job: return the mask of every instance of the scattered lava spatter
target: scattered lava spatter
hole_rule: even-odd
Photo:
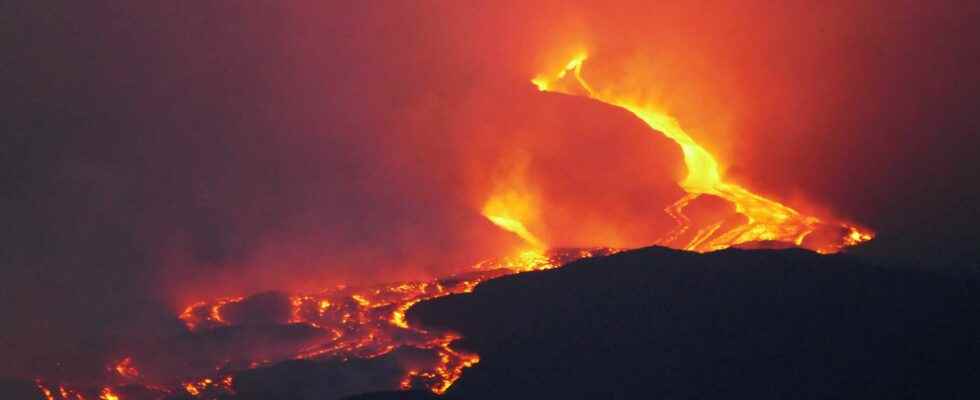
[[[109,386],[83,391],[64,385],[49,385],[40,380],[36,380],[35,385],[45,400],[125,400],[117,393],[115,389]],[[165,396],[164,392],[160,392],[160,396]]]
[[[460,337],[452,332],[426,329],[409,324],[404,313],[413,305],[419,302],[452,294],[469,293],[478,283],[497,277],[516,273],[554,268],[580,258],[611,254],[614,250],[606,248],[593,249],[561,249],[546,251],[529,250],[508,258],[484,261],[475,265],[472,272],[448,278],[429,281],[406,282],[362,288],[340,287],[313,294],[290,297],[291,311],[290,323],[308,325],[329,333],[329,340],[304,349],[292,357],[296,359],[331,359],[374,358],[404,347],[433,350],[437,355],[435,363],[408,369],[399,384],[401,389],[426,388],[436,393],[443,393],[460,377],[462,370],[479,362],[479,355],[452,348],[452,343]],[[180,317],[190,330],[208,329],[229,324],[222,316],[222,308],[240,302],[243,298],[230,298],[208,303],[197,303],[187,308]]]
[[[689,194],[664,209],[679,225],[657,243],[670,247],[702,252],[759,242],[781,242],[808,248],[821,253],[834,253],[846,247],[870,240],[875,236],[872,231],[849,224],[824,221],[816,217],[805,215],[785,205],[752,192],[742,186],[725,181],[716,158],[683,130],[676,119],[641,101],[620,95],[612,88],[595,88],[582,77],[582,68],[588,54],[580,52],[556,74],[538,76],[531,81],[539,90],[574,95],[581,95],[628,110],[654,130],[673,140],[681,147],[687,170],[687,176],[679,185]],[[733,204],[737,213],[745,217],[745,222],[732,227],[723,227],[723,220],[694,227],[684,211],[688,205],[702,195],[717,196]],[[808,240],[808,236],[819,230],[832,232],[818,239]],[[693,235],[684,235],[692,229],[696,230]],[[679,241],[683,234],[686,242]]]
[[[555,268],[580,258],[612,254],[618,250],[608,248],[582,249],[525,250],[512,257],[481,261],[473,266],[472,271],[447,278],[425,281],[404,282],[359,288],[337,287],[313,294],[290,296],[290,324],[305,325],[325,332],[324,339],[284,359],[253,360],[246,368],[257,368],[288,359],[329,360],[370,359],[388,354],[400,348],[425,349],[436,355],[430,362],[417,362],[404,370],[402,378],[388,389],[427,389],[438,394],[444,393],[461,375],[463,370],[479,362],[479,356],[451,346],[461,336],[452,332],[414,326],[406,318],[407,309],[419,302],[452,294],[471,292],[480,282],[504,275]],[[185,397],[216,399],[234,393],[234,372],[219,365],[214,366],[220,374],[181,381],[166,385],[152,385],[142,379],[137,358],[124,357],[106,368],[116,379],[126,383],[79,390],[66,385],[50,384],[39,379],[34,382],[46,400],[129,400],[122,389],[134,385],[153,392],[149,395],[140,395],[139,399],[165,399]],[[207,302],[197,302],[187,307],[178,317],[190,332],[199,333],[234,325],[223,313],[228,307],[247,301],[248,297],[230,297]]]

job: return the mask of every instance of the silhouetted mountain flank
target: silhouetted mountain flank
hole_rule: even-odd
[[[427,391],[388,391],[384,392],[371,393],[353,396],[343,400],[437,400],[445,398]]]
[[[728,250],[703,255],[650,247],[607,257],[580,260],[560,269],[504,277],[481,284],[472,294],[450,296],[420,304],[409,311],[409,318],[427,325],[455,329],[465,337],[459,345],[481,354],[481,362],[467,371],[447,395],[465,399],[546,398],[710,398],[714,399],[837,398],[978,398],[980,377],[976,362],[980,353],[979,293],[977,277],[950,277],[926,271],[875,267],[848,256],[822,256],[802,250]]]
[[[413,324],[452,329],[464,336],[454,347],[479,353],[481,359],[443,397],[424,392],[386,392],[355,394],[395,385],[402,375],[397,360],[422,356],[405,348],[367,360],[289,361],[234,374],[234,393],[219,396],[224,400],[279,399],[284,400],[361,399],[552,399],[556,398],[691,399],[975,399],[980,397],[980,339],[980,275],[966,270],[959,275],[873,265],[848,255],[823,256],[803,250],[731,250],[699,254],[654,247],[576,261],[558,269],[502,277],[480,284],[473,292],[423,302],[410,309],[407,317]],[[42,399],[29,381],[4,381],[0,383],[0,398]],[[159,398],[149,393],[122,397],[127,400]]]

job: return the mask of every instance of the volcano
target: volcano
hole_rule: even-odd
[[[0,8],[2,57],[0,148],[0,398],[53,400],[190,400],[397,398],[934,398],[974,396],[976,326],[980,161],[980,2],[778,2],[749,0],[700,2],[505,0],[489,2],[139,2],[5,2]]]
[[[491,107],[479,102],[461,108],[461,114],[487,120],[481,130],[501,132],[478,160],[488,164],[471,170],[473,182],[488,182],[475,191],[485,198],[480,214],[487,220],[473,220],[477,213],[467,215],[465,229],[480,233],[473,236],[512,234],[513,255],[485,260],[446,277],[348,286],[343,284],[307,292],[276,290],[203,300],[187,305],[178,316],[183,328],[115,346],[100,355],[111,358],[105,368],[90,368],[84,376],[61,373],[39,374],[33,385],[47,400],[154,400],[192,397],[202,399],[335,398],[380,390],[427,391],[438,395],[447,393],[468,369],[480,364],[485,347],[467,348],[467,343],[481,339],[465,326],[448,325],[436,319],[410,319],[406,315],[418,305],[471,292],[479,285],[504,276],[550,270],[582,258],[605,256],[650,242],[701,252],[729,248],[809,248],[822,253],[833,253],[872,239],[874,233],[848,224],[820,220],[724,180],[715,159],[668,116],[597,92],[582,76],[583,58],[576,58],[551,81],[533,81],[544,94],[525,86],[499,90],[513,101]],[[513,324],[493,317],[498,311],[484,310],[477,313],[506,327]],[[675,185],[681,166],[686,166],[688,176]],[[539,338],[548,341],[559,332],[548,332]],[[552,247],[554,243],[572,244],[576,247]],[[575,83],[579,89],[555,89]],[[533,297],[525,301],[547,304]],[[464,386],[463,397],[473,396]],[[431,241],[427,234],[412,234]],[[593,247],[595,242],[614,247]],[[59,360],[52,369],[61,372]]]

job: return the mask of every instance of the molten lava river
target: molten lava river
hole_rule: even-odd
[[[573,249],[551,249],[528,229],[513,210],[522,206],[495,196],[487,201],[481,213],[497,226],[522,238],[529,248],[514,256],[480,262],[467,272],[439,280],[406,282],[360,288],[336,287],[313,294],[295,295],[280,294],[278,300],[289,319],[277,323],[303,333],[305,339],[298,345],[268,352],[216,357],[195,357],[195,346],[177,346],[165,354],[153,353],[121,356],[107,368],[106,379],[101,383],[87,386],[39,378],[34,382],[47,400],[87,399],[122,400],[188,398],[215,399],[235,393],[237,375],[245,371],[271,366],[289,360],[309,360],[340,363],[389,357],[396,354],[400,378],[378,389],[427,389],[441,395],[471,366],[479,362],[479,355],[453,348],[457,333],[410,325],[404,315],[415,303],[448,295],[471,292],[478,283],[504,275],[555,268],[580,258],[612,254],[617,250],[609,248]],[[531,81],[542,91],[584,96],[630,111],[653,129],[678,143],[683,153],[688,174],[680,185],[688,194],[664,210],[677,221],[677,228],[653,243],[679,249],[703,252],[738,246],[769,244],[804,247],[822,253],[832,253],[871,239],[874,233],[851,224],[832,222],[807,215],[724,180],[715,158],[682,129],[676,120],[643,103],[616,96],[614,89],[592,87],[582,76],[585,54],[578,55],[556,73],[540,75]],[[240,316],[240,309],[268,294],[218,299],[188,305],[179,317],[191,335],[219,336],[254,322]],[[713,196],[731,203],[741,218],[696,223],[684,213],[686,208],[702,196]],[[160,361],[141,357],[185,360],[178,372],[147,372],[143,365],[158,365]]]

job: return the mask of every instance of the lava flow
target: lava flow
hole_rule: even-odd
[[[430,281],[406,282],[362,288],[339,287],[314,294],[290,297],[291,314],[289,323],[306,325],[329,333],[323,341],[307,347],[292,356],[296,359],[331,360],[368,359],[388,354],[399,348],[411,348],[431,351],[435,355],[432,359],[408,363],[413,365],[406,370],[398,386],[403,389],[426,388],[436,393],[443,393],[458,379],[464,369],[478,362],[478,355],[455,349],[450,346],[459,336],[453,332],[425,329],[411,325],[406,319],[405,312],[418,302],[448,295],[469,292],[479,283],[495,277],[527,271],[553,268],[579,258],[610,254],[613,249],[590,249],[586,250],[553,250],[546,252],[526,251],[513,258],[486,261],[476,264],[473,272],[447,278]],[[223,312],[227,308],[247,300],[242,298],[221,299],[210,304],[198,303],[187,308],[180,316],[189,330],[199,331],[230,325]],[[250,368],[264,363],[255,361]]]
[[[463,370],[479,362],[479,355],[453,348],[452,344],[460,336],[451,332],[413,326],[406,319],[406,311],[418,302],[452,294],[471,292],[478,283],[500,276],[530,271],[554,268],[580,258],[612,254],[613,248],[592,249],[526,250],[513,257],[479,262],[467,273],[437,280],[406,282],[358,288],[341,286],[313,294],[288,296],[289,319],[280,326],[306,327],[321,333],[313,343],[286,356],[247,360],[221,360],[206,369],[218,372],[212,376],[179,378],[175,381],[153,384],[137,368],[141,361],[134,357],[125,357],[107,368],[118,383],[94,388],[76,389],[67,385],[53,385],[38,379],[35,384],[47,400],[126,400],[120,389],[134,386],[143,389],[139,399],[167,399],[191,397],[205,399],[215,399],[235,393],[233,375],[239,371],[263,367],[290,359],[301,359],[321,361],[344,361],[354,359],[373,359],[409,348],[417,353],[402,363],[403,373],[400,379],[389,386],[375,389],[427,389],[438,394],[445,392],[461,375]],[[199,336],[247,323],[225,314],[236,307],[242,307],[264,294],[245,297],[235,297],[195,303],[187,307],[178,317],[189,331]],[[159,360],[148,359],[144,361],[152,365]]]
[[[426,389],[441,395],[462,375],[463,370],[481,361],[478,355],[452,347],[459,335],[452,332],[415,326],[406,319],[406,312],[416,303],[444,296],[472,291],[479,283],[499,276],[558,267],[579,258],[611,254],[617,250],[606,248],[582,249],[549,249],[548,243],[533,234],[534,201],[515,187],[507,187],[491,196],[482,207],[482,215],[499,227],[520,237],[528,246],[511,257],[478,262],[469,272],[441,279],[406,282],[354,288],[342,286],[304,295],[269,293],[198,302],[186,307],[179,316],[191,337],[228,337],[252,329],[279,329],[274,332],[300,333],[302,340],[274,350],[246,354],[233,350],[218,355],[154,353],[121,357],[107,368],[113,377],[108,385],[80,390],[36,380],[37,388],[47,400],[123,400],[124,389],[138,386],[145,392],[137,398],[160,399],[195,397],[205,399],[220,398],[234,393],[240,371],[265,367],[289,360],[337,361],[370,360],[392,356],[402,375],[385,386],[372,389]],[[826,254],[872,239],[874,233],[847,223],[829,222],[810,216],[724,180],[716,159],[681,128],[677,120],[640,102],[617,96],[613,90],[598,90],[581,76],[585,54],[575,57],[558,74],[537,77],[532,81],[540,90],[574,95],[580,94],[630,111],[652,128],[676,142],[682,149],[688,174],[680,185],[688,194],[664,210],[678,222],[677,228],[658,241],[660,245],[696,251],[711,251],[729,247],[773,242],[809,248]],[[731,203],[745,221],[733,224],[729,219],[695,224],[684,210],[702,196],[713,196]],[[154,373],[152,366],[165,363],[152,358],[173,357],[179,360],[181,378],[165,373]],[[255,316],[257,310],[279,316]]]
[[[664,210],[678,222],[678,227],[659,241],[661,245],[695,251],[710,251],[747,244],[765,242],[780,242],[808,248],[821,253],[834,253],[846,247],[871,240],[874,234],[870,230],[843,223],[828,223],[816,217],[805,215],[787,206],[754,193],[739,185],[725,181],[716,158],[683,130],[677,120],[652,106],[636,100],[618,95],[614,89],[598,89],[587,82],[582,75],[582,68],[588,54],[582,53],[576,56],[554,75],[540,75],[531,81],[539,90],[574,95],[585,95],[595,100],[628,110],[654,130],[673,140],[682,148],[688,176],[679,184],[688,194]],[[685,208],[703,194],[717,196],[733,204],[736,212],[745,218],[746,222],[723,229],[726,221],[717,221],[693,227],[691,221],[684,213]],[[831,234],[816,240],[807,240],[815,231],[827,231]],[[685,243],[678,240],[692,228],[698,229]]]

